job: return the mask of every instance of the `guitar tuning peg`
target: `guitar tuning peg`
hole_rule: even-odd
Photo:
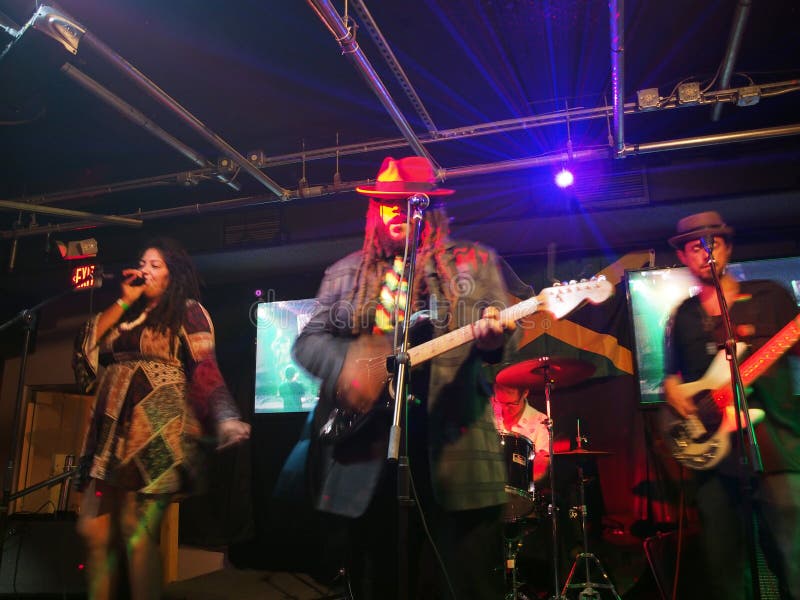
[[[581,278],[580,281],[580,283],[586,283],[587,281],[587,279],[585,278]]]
[[[569,285],[574,285],[578,282],[574,279],[573,279],[569,281]]]

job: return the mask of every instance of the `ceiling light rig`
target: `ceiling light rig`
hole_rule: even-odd
[[[565,114],[567,133],[567,164],[562,164],[562,168],[556,173],[554,180],[558,188],[565,189],[573,185],[574,181],[574,174],[565,166],[572,163],[573,159],[573,149],[571,136],[568,101],[565,100]]]

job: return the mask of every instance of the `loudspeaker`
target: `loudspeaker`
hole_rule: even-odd
[[[50,596],[61,598],[86,597],[87,587],[84,578],[85,551],[83,542],[75,530],[76,518],[71,512],[56,516],[52,515],[22,514],[17,513],[10,516],[3,546],[0,567],[0,597],[5,598],[41,598]]]

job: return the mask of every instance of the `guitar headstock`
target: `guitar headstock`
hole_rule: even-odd
[[[540,308],[549,312],[557,319],[562,318],[574,310],[586,301],[595,304],[603,303],[614,294],[614,286],[603,275],[586,280],[573,281],[541,290],[537,297],[541,303]]]

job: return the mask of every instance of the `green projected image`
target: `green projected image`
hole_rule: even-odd
[[[316,306],[316,301],[312,299],[258,303],[255,310],[256,328],[255,409],[257,413],[299,412],[312,410],[318,401],[319,381],[309,375],[292,360],[291,349],[293,342],[310,318]]]
[[[634,332],[636,365],[642,403],[661,402],[664,356],[664,337],[666,326],[672,312],[684,299],[697,292],[693,275],[685,268],[627,271],[627,292]]]
[[[665,329],[672,311],[686,298],[697,293],[696,283],[687,268],[673,268],[634,270],[626,272],[627,297],[633,328],[636,372],[639,382],[640,399],[642,403],[662,402],[662,391]],[[728,270],[738,280],[769,279],[783,285],[794,297],[800,306],[800,257],[787,258],[751,261],[730,264]]]

